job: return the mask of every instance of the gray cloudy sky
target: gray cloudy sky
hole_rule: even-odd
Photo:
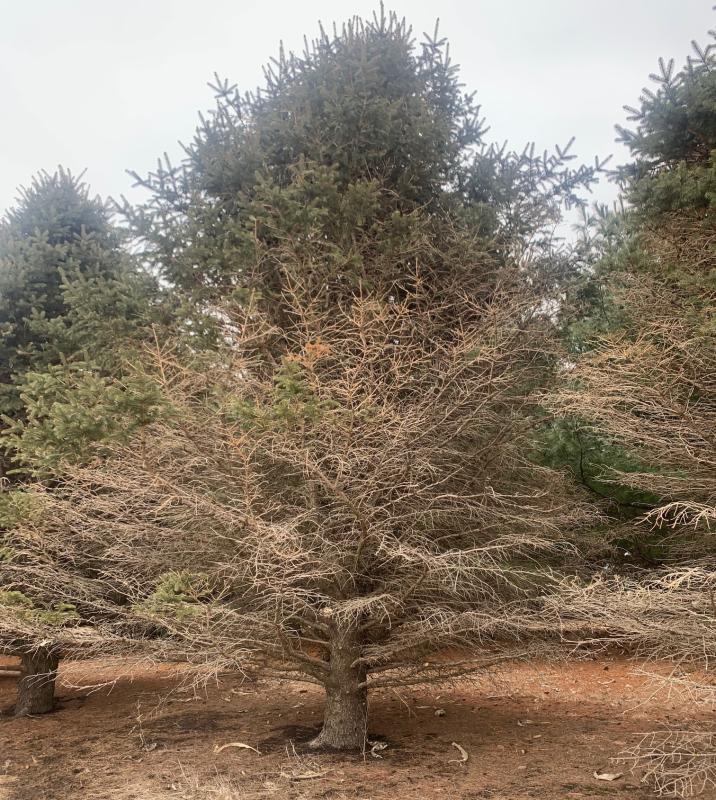
[[[85,174],[95,191],[105,196],[124,193],[138,200],[125,168],[146,172],[164,150],[179,157],[178,140],[190,140],[199,111],[212,106],[212,94],[205,84],[215,71],[247,90],[261,81],[261,65],[276,52],[281,38],[289,48],[301,48],[303,34],[315,35],[318,21],[340,21],[353,14],[369,15],[378,5],[377,0],[262,0],[21,0],[0,0],[0,211],[13,203],[17,185],[26,184],[34,172],[61,164]],[[474,89],[492,128],[489,137],[519,146],[532,139],[541,148],[576,137],[575,152],[587,160],[613,152],[617,161],[624,154],[614,143],[613,124],[624,119],[622,104],[634,103],[660,55],[683,62],[693,37],[703,42],[716,19],[710,0],[442,0],[401,0],[391,6],[408,17],[417,33],[432,29],[438,15],[467,88]],[[597,192],[600,199],[611,199],[614,190],[604,186]]]

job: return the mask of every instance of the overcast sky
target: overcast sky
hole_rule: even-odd
[[[0,211],[12,204],[18,186],[27,183],[34,172],[61,164],[75,171],[84,170],[93,189],[102,195],[141,197],[124,170],[148,171],[162,151],[179,157],[178,140],[190,140],[200,111],[212,106],[212,95],[206,84],[215,71],[247,90],[261,83],[261,65],[277,52],[280,39],[290,48],[301,49],[303,36],[317,33],[317,21],[341,21],[352,14],[369,15],[379,4],[362,0],[202,0],[0,0]],[[624,121],[623,104],[634,104],[659,56],[674,57],[680,66],[690,49],[691,38],[705,42],[708,29],[716,24],[713,0],[445,0],[403,0],[391,6],[407,17],[417,33],[432,29],[437,15],[467,88],[475,90],[491,128],[489,138],[510,141],[516,148],[533,139],[540,149],[576,136],[575,151],[585,161],[614,152],[617,162],[625,155],[614,142],[614,123]],[[613,188],[599,188],[599,199],[613,198]]]

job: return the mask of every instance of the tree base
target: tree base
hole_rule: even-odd
[[[365,749],[367,738],[367,693],[365,687],[345,686],[333,689],[327,687],[323,729],[308,745],[311,749],[323,749],[335,751],[361,751]]]
[[[59,661],[58,657],[44,648],[22,656],[22,668],[23,674],[18,683],[16,704],[14,712],[16,716],[43,714],[52,711],[54,707],[54,695],[55,683]]]

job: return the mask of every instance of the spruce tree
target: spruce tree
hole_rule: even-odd
[[[344,749],[364,745],[367,733],[367,692],[373,687],[423,681],[462,673],[467,665],[431,659],[436,650],[488,646],[477,664],[525,652],[523,638],[540,650],[559,637],[540,620],[541,595],[556,586],[554,567],[570,551],[559,527],[578,523],[583,509],[558,474],[530,462],[528,433],[533,424],[531,391],[552,376],[558,358],[550,343],[549,307],[565,261],[554,249],[552,231],[562,211],[595,178],[595,168],[570,168],[567,149],[545,154],[488,146],[473,98],[463,93],[445,43],[436,33],[417,48],[406,22],[382,12],[371,21],[353,20],[331,35],[325,32],[300,55],[282,55],[267,69],[265,89],[245,95],[218,80],[216,111],[202,123],[181,167],[163,164],[142,182],[152,194],[141,209],[125,208],[148,261],[182,294],[196,367],[159,346],[154,372],[166,412],[125,443],[109,442],[107,460],[76,467],[51,497],[48,523],[132,557],[134,605],[169,629],[205,667],[264,668],[321,684],[327,690],[324,727],[315,744]],[[212,330],[218,355],[200,357],[200,335]]]
[[[103,425],[111,424],[97,408],[91,419],[87,411],[94,385],[97,402],[100,389],[121,372],[127,346],[145,336],[151,323],[160,319],[156,288],[149,275],[139,270],[123,246],[121,230],[111,224],[107,204],[92,196],[82,180],[61,168],[55,174],[39,173],[28,189],[21,189],[18,205],[10,209],[0,225],[0,409],[6,434],[2,440],[6,473],[12,469],[14,458],[39,466],[41,461],[56,462],[60,457],[81,450],[83,443],[102,436]],[[22,443],[28,423],[35,434]],[[43,435],[47,438],[46,451],[41,453]]]
[[[33,524],[37,511],[35,478],[51,488],[61,478],[63,462],[97,455],[96,445],[113,436],[122,435],[151,414],[151,397],[122,375],[130,346],[147,334],[154,314],[154,283],[137,269],[123,247],[121,232],[111,224],[107,205],[92,196],[81,179],[60,168],[55,174],[40,173],[0,224],[0,403],[3,482],[0,492],[0,648],[22,657],[24,674],[18,690],[17,713],[41,713],[52,708],[54,678],[59,656],[90,647],[89,628],[100,620],[106,628],[112,606],[121,619],[125,613],[116,609],[119,595],[95,575],[92,553],[79,548],[69,560],[45,541],[42,548],[26,546],[17,536],[18,526]]]
[[[635,158],[617,172],[629,206],[616,222],[618,237],[599,241],[593,252],[595,271],[591,274],[610,310],[597,325],[591,319],[574,374],[577,383],[561,392],[567,408],[590,416],[608,433],[640,454],[644,470],[617,470],[624,484],[654,495],[652,517],[685,522],[711,517],[716,501],[716,486],[713,481],[714,393],[714,247],[716,120],[715,46],[702,50],[694,44],[696,54],[679,73],[661,59],[659,74],[653,76],[657,91],[644,90],[639,109],[628,109],[638,125],[634,131],[618,128],[620,138],[628,144]]]
[[[618,443],[642,464],[626,470],[616,463],[608,478],[650,499],[648,507],[632,524],[636,537],[647,538],[657,532],[670,545],[661,552],[661,569],[596,584],[580,602],[585,625],[603,635],[605,628],[648,655],[676,660],[675,678],[707,706],[713,707],[713,689],[701,671],[694,679],[693,668],[710,672],[716,649],[713,620],[714,564],[713,530],[716,517],[716,262],[716,44],[704,48],[694,44],[694,55],[676,72],[673,61],[660,60],[654,88],[645,89],[638,108],[628,108],[635,130],[617,129],[634,157],[618,173],[628,206],[618,223],[619,239],[596,249],[595,280],[614,311],[605,325],[594,327],[557,398],[556,406],[589,422],[598,436]],[[644,767],[660,792],[689,797],[697,789],[716,785],[714,731],[653,732],[631,753],[637,766]]]

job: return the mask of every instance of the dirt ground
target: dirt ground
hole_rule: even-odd
[[[322,700],[319,690],[300,684],[266,682],[248,685],[235,676],[226,676],[203,692],[171,691],[180,681],[171,668],[134,668],[114,685],[90,692],[86,685],[112,679],[112,668],[85,662],[63,665],[58,683],[59,708],[45,717],[18,719],[0,715],[0,800],[198,800],[252,800],[256,798],[344,800],[508,800],[580,798],[638,800],[653,796],[634,773],[609,761],[645,731],[664,726],[676,728],[696,720],[696,711],[685,698],[654,694],[654,686],[634,672],[634,664],[617,658],[563,665],[521,664],[458,684],[376,692],[372,697],[370,739],[388,746],[364,755],[307,754],[304,744],[321,724]],[[15,680],[0,677],[0,709],[12,704]],[[594,772],[627,772],[613,783],[596,779]],[[259,750],[233,746],[216,753],[216,748],[234,741]],[[465,764],[456,745],[468,754]]]

